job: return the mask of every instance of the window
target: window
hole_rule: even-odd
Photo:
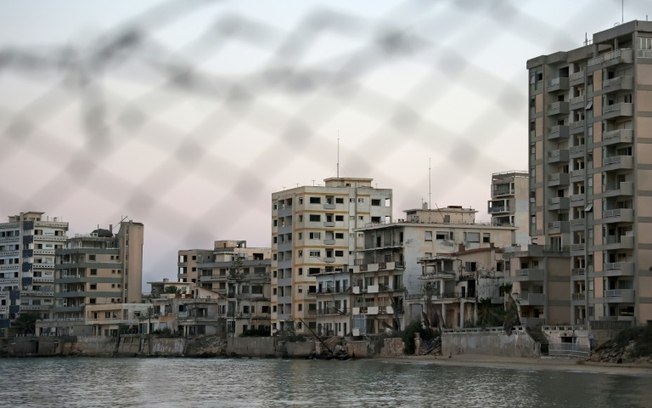
[[[95,261],[96,259],[96,255],[94,254],[89,254],[88,256],[88,260],[91,261]]]
[[[485,243],[490,243],[491,241],[491,234],[489,233],[483,233],[482,236],[482,242]]]
[[[303,304],[299,303],[298,306],[298,308],[297,308],[299,312],[303,311]]]
[[[310,232],[309,235],[309,239],[314,240],[321,239],[321,233],[319,232]]]
[[[303,275],[303,268],[298,268],[298,274],[299,276]]]
[[[309,254],[311,258],[312,257],[320,257],[321,253],[320,254],[320,250],[310,250]]]
[[[452,232],[448,231],[437,231],[436,234],[436,240],[448,240],[452,239]]]
[[[310,204],[320,204],[321,202],[321,197],[310,197],[309,200]]]
[[[336,250],[335,252],[335,256],[337,257],[341,257],[344,256],[344,251],[342,250]]]
[[[312,222],[320,222],[321,220],[321,215],[319,214],[310,214],[309,217],[309,221]]]
[[[344,233],[335,233],[335,239],[344,239]]]
[[[97,269],[90,269],[90,275],[97,275]]]
[[[344,216],[342,215],[336,215],[335,217],[335,221],[338,222],[343,222],[344,220]]]
[[[340,197],[336,197],[335,200],[336,204],[343,204],[344,202],[344,198]]]
[[[371,205],[374,206],[380,206],[381,204],[381,200],[379,199],[372,199],[371,201]]]
[[[432,241],[432,231],[425,231],[425,241]]]
[[[90,284],[90,290],[96,290],[97,288],[97,284]]]
[[[480,241],[480,233],[476,232],[466,232],[465,235],[465,241],[469,243],[479,243]]]

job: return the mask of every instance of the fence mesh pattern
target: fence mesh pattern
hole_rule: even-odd
[[[456,204],[475,207],[485,220],[491,172],[527,168],[527,58],[581,46],[586,36],[626,19],[646,19],[648,4],[606,0],[569,2],[438,0],[360,2],[239,2],[198,0],[139,3],[121,2],[88,4],[67,0],[35,10],[13,1],[0,6],[0,154],[0,211],[4,216],[35,209],[71,222],[71,232],[87,233],[98,224],[105,226],[127,216],[146,225],[146,280],[174,274],[178,248],[209,248],[213,239],[248,239],[251,245],[270,245],[270,193],[286,188],[322,183],[323,178],[335,176],[338,159],[341,176],[373,177],[379,187],[394,188],[395,217],[430,200],[432,207]]]

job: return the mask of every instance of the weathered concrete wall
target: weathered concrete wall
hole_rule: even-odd
[[[405,346],[403,340],[400,338],[385,338],[383,344],[382,348],[379,355],[381,357],[395,357],[404,356],[404,348]]]
[[[144,345],[144,352],[152,356],[183,356],[187,344],[187,340],[183,338],[151,338],[151,346],[148,346],[146,341]]]
[[[506,335],[503,330],[478,331],[464,330],[466,331],[444,332],[442,335],[442,355],[477,354],[502,356],[511,357],[531,357],[535,358],[540,357],[540,346],[522,329],[518,329],[513,331],[511,335]]]
[[[302,342],[289,342],[285,343],[285,356],[291,358],[305,358],[311,356],[315,351],[315,346],[314,342],[310,341],[304,341]]]
[[[369,357],[369,341],[346,341],[346,350],[348,355],[355,358],[364,358]]]
[[[238,337],[236,338],[228,338],[226,351],[228,355],[232,355],[256,357],[268,357],[277,355],[276,344],[276,338],[268,337]]]
[[[75,345],[73,346],[71,354],[75,354],[87,356],[111,356],[115,353],[117,342],[117,338],[105,337],[83,336],[78,336]]]

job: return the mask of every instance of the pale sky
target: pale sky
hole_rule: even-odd
[[[527,169],[527,58],[581,46],[586,36],[621,23],[621,0],[453,1],[212,1],[163,2],[156,1],[12,0],[0,4],[0,217],[32,209],[69,221],[71,235],[118,223],[123,216],[145,223],[144,281],[176,277],[176,254],[179,249],[210,248],[215,239],[246,239],[250,246],[270,246],[271,192],[316,183],[336,175],[338,134],[340,141],[340,176],[373,177],[378,187],[394,189],[394,219],[403,218],[403,210],[418,207],[428,199],[429,159],[432,164],[432,206],[461,205],[478,209],[478,221],[489,221],[486,211],[491,172]],[[645,20],[652,11],[651,1],[629,0],[624,2],[624,20]]]

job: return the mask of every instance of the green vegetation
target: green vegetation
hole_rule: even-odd
[[[270,331],[269,327],[261,327],[263,328],[259,328],[244,330],[240,337],[269,337],[270,335]]]
[[[619,347],[623,348],[628,346],[631,342],[635,342],[631,353],[632,357],[639,357],[652,356],[652,325],[648,325],[646,326],[639,326],[630,328],[620,331],[613,341]]]
[[[422,340],[430,340],[436,338],[436,331],[433,329],[428,327],[424,327],[421,321],[414,321],[409,324],[403,332],[401,337],[402,337],[405,346],[404,351],[405,354],[410,355],[414,354],[416,350],[416,346],[414,340],[415,333],[419,333]]]
[[[172,285],[173,286],[166,286],[164,290],[164,293],[169,294],[173,294],[177,293],[178,289],[176,286]]]
[[[20,313],[20,314],[12,324],[12,326],[17,334],[24,335],[34,334],[35,332],[36,321],[40,318],[39,314],[35,313],[24,313]]]

